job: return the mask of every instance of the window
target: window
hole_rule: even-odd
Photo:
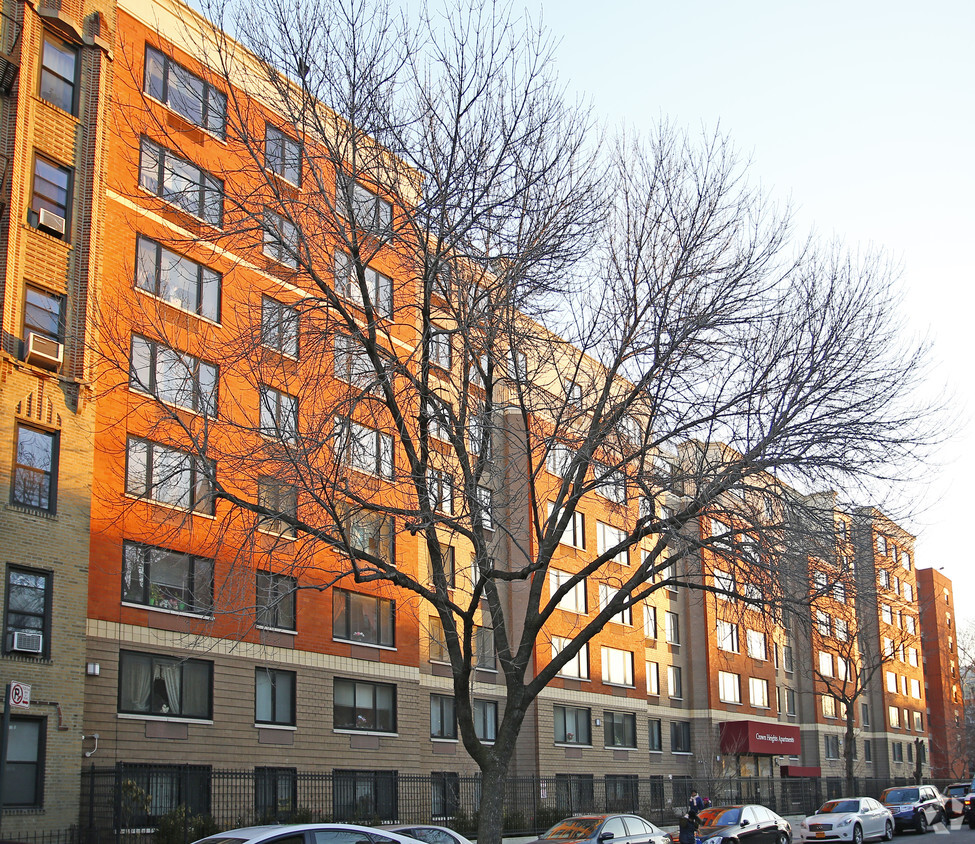
[[[367,817],[389,822],[397,820],[398,794],[398,772],[394,770],[346,770],[336,769],[333,773],[333,818],[338,821],[355,821]],[[353,833],[347,837],[343,835],[340,840],[341,844],[350,844],[361,840],[361,835]],[[449,778],[445,778],[444,791],[450,786]],[[335,840],[333,832],[330,840]]]
[[[914,730],[920,733],[923,729],[923,725],[922,714],[920,711],[914,711],[913,714]],[[914,696],[918,698],[921,696],[919,694]]]
[[[827,695],[823,695],[821,698],[821,704],[823,716],[830,719],[835,718],[837,713],[836,700],[833,696]]]
[[[883,588],[888,590],[890,587],[890,573],[885,569],[879,569],[878,572],[878,585]]]
[[[599,584],[599,592],[600,610],[603,610],[615,597],[619,590],[608,584]],[[608,621],[624,625],[632,626],[632,607],[626,607],[618,613],[610,618]]]
[[[456,817],[460,809],[460,793],[459,774],[455,772],[432,772],[431,777],[431,805],[432,817],[436,820]],[[428,838],[430,844],[449,844],[455,839],[445,834],[435,833]],[[378,835],[375,839],[384,844],[388,840],[384,836]],[[419,834],[427,830],[414,830]]]
[[[129,388],[156,396],[162,402],[213,417],[217,416],[219,369],[217,365],[203,361],[191,355],[177,351],[156,341],[132,334]]]
[[[904,628],[907,633],[912,635],[916,635],[916,621],[914,617],[908,615],[904,615]]]
[[[571,515],[565,528],[559,537],[559,542],[576,548],[585,549],[585,517],[583,513],[576,510]],[[548,502],[548,516],[551,520],[555,511],[555,506],[552,502]],[[556,518],[560,518],[563,514],[561,511]]]
[[[915,678],[911,678],[910,681],[911,697],[920,700],[921,698],[921,692],[920,681]]]
[[[735,588],[734,578],[731,573],[716,569],[714,571],[714,580],[715,588],[719,590],[716,596],[719,600],[734,600]]]
[[[886,686],[888,692],[895,693],[897,692],[897,675],[893,672],[888,671],[885,672]]]
[[[582,403],[582,387],[580,383],[567,379],[564,382],[566,403],[575,407],[580,407]]]
[[[671,748],[672,752],[691,752],[690,722],[682,721],[671,721]]]
[[[11,714],[7,745],[6,775],[4,783],[3,809],[27,807],[41,807],[43,803],[46,735],[46,719]]]
[[[570,466],[576,455],[576,451],[563,443],[555,442],[550,445],[549,450],[546,456],[546,468],[548,472],[560,478],[564,478],[568,472]]]
[[[344,526],[351,550],[374,556],[391,565],[395,565],[394,548],[394,520],[391,516],[361,511],[350,511],[345,520]]]
[[[220,138],[225,138],[226,108],[226,97],[217,89],[154,48],[146,46],[144,90],[148,95],[161,102],[193,124]]]
[[[786,673],[791,673],[794,671],[794,664],[793,647],[790,645],[783,645],[782,651],[783,657],[783,667]]]
[[[297,772],[296,768],[272,767],[256,767],[254,771],[255,781],[255,809],[258,817],[269,822],[282,823],[289,821],[297,805]]]
[[[260,431],[262,435],[290,442],[296,440],[298,427],[298,411],[297,398],[266,385],[261,384],[259,388],[260,394]]]
[[[145,800],[129,801],[128,829],[159,825],[160,818],[184,806],[188,816],[210,814],[211,780],[211,769],[207,766],[183,765],[137,764],[128,763],[126,767],[126,777],[131,783],[134,794],[145,795]]]
[[[741,689],[740,676],[736,674],[728,672],[720,671],[718,675],[719,687],[719,698],[722,702],[740,704],[741,702]]]
[[[909,553],[903,552],[901,555],[901,564],[903,569],[907,571],[911,571],[911,558]]]
[[[827,578],[825,572],[821,571],[814,571],[812,578],[814,590],[818,593],[824,593],[827,588]]]
[[[888,709],[888,713],[889,723],[892,728],[900,728],[900,711],[898,707],[894,706],[890,706]]]
[[[65,232],[67,232],[72,190],[73,171],[39,155],[35,155],[30,219],[31,225],[38,226],[40,222],[40,213],[44,211],[55,215],[65,221]],[[59,237],[66,237],[54,231],[47,227],[48,232]]]
[[[489,488],[481,486],[477,486],[475,492],[475,498],[479,513],[481,525],[484,530],[490,531],[494,529],[493,520],[492,504],[493,494]]]
[[[796,693],[794,689],[790,688],[785,688],[785,710],[787,715],[796,715]]]
[[[818,670],[820,675],[824,677],[833,677],[833,657],[831,653],[820,651],[818,659]]]
[[[295,710],[296,673],[266,668],[257,668],[255,672],[255,721],[260,724],[295,725],[296,721]]]
[[[431,507],[434,511],[450,515],[454,512],[454,500],[453,481],[451,477],[445,473],[434,469],[428,469],[427,476],[428,493]]]
[[[822,611],[818,610],[816,612],[816,623],[817,629],[820,635],[826,637],[830,637],[832,632],[832,621],[830,615]]]
[[[588,812],[593,810],[596,805],[594,794],[594,778],[592,774],[556,774],[556,801],[559,816],[580,812]]]
[[[835,735],[827,735],[825,738],[825,757],[828,759],[839,759],[839,737]]]
[[[485,742],[493,742],[496,738],[498,718],[498,706],[497,701],[474,698],[472,702],[472,711],[475,734],[478,739]]]
[[[336,181],[336,210],[354,226],[361,231],[379,236],[389,233],[392,228],[392,208],[391,204],[345,174],[338,174]]]
[[[334,729],[388,732],[396,732],[396,689],[395,685],[335,678],[334,683]]]
[[[452,365],[452,350],[451,335],[449,331],[432,329],[429,334],[428,347],[427,345],[430,363],[445,370],[450,370]]]
[[[841,642],[845,642],[849,641],[849,629],[848,622],[844,619],[836,618],[833,623],[834,631],[834,635],[837,640]]]
[[[120,651],[118,711],[122,713],[168,716],[208,720],[212,718],[212,662],[195,659],[178,659],[154,654]]]
[[[590,722],[590,710],[586,708],[580,708],[556,705],[553,710],[554,718],[554,739],[556,743],[587,745],[591,745]]]
[[[657,611],[656,607],[644,604],[644,632],[645,638],[649,639],[656,640],[657,636]]]
[[[25,426],[17,423],[17,446],[14,464],[11,503],[51,513],[56,512],[59,439],[57,434]]]
[[[139,234],[137,241],[136,272],[135,283],[136,287],[179,309],[198,315],[215,322],[220,320],[221,274],[178,254]]]
[[[488,461],[492,456],[492,425],[489,412],[483,407],[471,408],[468,423],[468,433],[467,442],[468,448],[472,455],[481,456]]]
[[[649,719],[648,725],[649,751],[662,751],[662,742],[661,719]]]
[[[903,752],[903,745],[899,742],[892,742],[892,758],[894,762],[902,763],[904,759]]]
[[[259,517],[258,529],[264,532],[292,538],[296,536],[296,529],[289,521],[297,518],[297,489],[289,484],[269,478],[259,478],[258,483],[258,505],[270,511],[272,515]]]
[[[472,641],[472,661],[476,669],[495,671],[496,666],[495,655],[494,636],[493,629],[485,626],[475,626]]]
[[[737,624],[728,621],[718,620],[716,625],[717,629],[717,643],[719,649],[727,652],[736,653],[740,653],[739,632]]]
[[[746,638],[748,654],[751,658],[764,661],[767,660],[767,651],[766,636],[764,632],[752,630],[747,630]]]
[[[586,588],[586,581],[584,577],[570,589],[557,605],[560,609],[585,615],[587,611]],[[572,574],[555,569],[549,569],[550,590],[553,594],[573,577]]]
[[[843,681],[850,681],[850,670],[848,661],[842,657],[836,655],[836,672],[837,678]]]
[[[264,212],[263,225],[263,255],[293,269],[298,267],[298,231],[294,223],[289,219],[271,210],[266,208]]]
[[[271,125],[267,123],[265,139],[265,167],[270,171],[296,186],[301,186],[301,146],[298,142]]]
[[[333,639],[358,643],[393,647],[395,643],[395,602],[384,598],[333,588]]]
[[[124,542],[123,550],[122,601],[167,610],[198,614],[209,614],[213,607],[213,561],[206,558],[133,542]]]
[[[764,679],[751,677],[749,680],[749,692],[750,702],[752,706],[760,708],[769,708],[769,700],[768,681]]]
[[[441,695],[431,695],[430,720],[430,732],[431,738],[448,739],[457,739],[457,727],[453,697]]]
[[[223,200],[223,182],[172,152],[146,138],[142,138],[139,183],[142,188],[191,215],[217,228],[222,226]]]
[[[559,676],[581,679],[589,679],[589,667],[588,644],[584,644],[576,655],[567,662],[559,672]],[[571,644],[571,640],[559,637],[552,637],[553,659]]]
[[[595,491],[600,495],[621,506],[625,505],[627,500],[626,479],[625,475],[620,470],[610,470],[605,466],[598,464],[594,464],[594,471],[596,480]]]
[[[212,462],[193,456],[186,452],[134,437],[128,437],[125,488],[126,494],[170,506],[211,515],[215,512],[212,481],[216,467]]]
[[[864,761],[867,763],[872,763],[872,743],[870,739],[866,738],[863,741]]]
[[[881,617],[884,622],[888,624],[893,624],[893,618],[891,606],[886,604],[881,604]]]
[[[42,99],[71,114],[75,114],[78,61],[78,50],[50,33],[45,33],[42,51],[39,94]]]
[[[7,570],[5,615],[3,649],[5,653],[16,652],[44,657],[49,654],[51,603],[51,575],[37,570],[10,566]]]
[[[679,614],[665,610],[665,638],[667,643],[675,645],[680,645]]]
[[[668,678],[668,693],[671,698],[678,699],[683,699],[682,680],[682,670],[679,666],[669,665],[667,670]]]
[[[656,662],[646,661],[645,665],[646,673],[647,691],[648,695],[653,695],[658,696],[660,692],[659,689],[659,664]]]
[[[370,305],[380,317],[390,318],[393,311],[392,288],[392,279],[369,266],[362,267],[363,277],[360,281],[355,264],[347,254],[341,251],[335,251],[335,290],[337,294],[351,301],[359,306],[364,308],[363,284],[368,296]]]
[[[296,602],[297,582],[294,577],[259,570],[256,574],[256,626],[292,631],[296,630]]]
[[[606,647],[601,647],[602,681],[605,684],[631,687],[634,685],[633,674],[634,659],[632,652]]]
[[[394,446],[393,437],[389,434],[360,424],[341,417],[336,417],[334,425],[335,448],[341,460],[357,471],[392,480],[394,472]]]
[[[879,554],[886,556],[887,554],[887,542],[886,537],[878,533],[876,537],[877,546],[877,550]]]
[[[910,665],[916,667],[919,665],[918,652],[917,648],[908,648],[907,653],[908,657],[908,661]]]
[[[597,549],[597,555],[603,555],[627,539],[627,532],[623,530],[598,521],[596,527]],[[629,562],[627,548],[623,548],[614,556],[610,558],[613,562],[626,566]]]
[[[605,743],[606,747],[636,748],[636,714],[607,711],[604,714]]]
[[[26,340],[30,334],[36,334],[57,342],[62,342],[64,335],[64,297],[44,290],[27,285],[25,289],[24,322],[23,338]]]
[[[845,585],[841,582],[836,582],[833,586],[833,597],[836,602],[841,603],[846,603],[846,592]]]
[[[293,358],[297,358],[299,353],[299,314],[298,309],[266,296],[262,296],[261,327],[261,345]],[[338,335],[335,342],[338,343]]]

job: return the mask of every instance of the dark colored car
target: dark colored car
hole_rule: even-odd
[[[671,844],[668,835],[646,819],[630,814],[589,814],[570,817],[556,824],[531,844],[603,844],[608,841],[614,844]]]
[[[949,785],[944,789],[943,793],[946,799],[945,804],[946,814],[949,819],[955,819],[964,815],[967,807],[967,803],[966,799],[970,792],[971,788],[971,783],[967,782],[957,782]]]
[[[739,805],[741,806],[714,807],[703,810],[699,815],[701,825],[696,834],[702,844],[792,844],[792,829],[788,821],[763,806],[755,805]]]
[[[881,802],[891,811],[897,831],[912,829],[919,833],[927,833],[930,827],[945,820],[945,810],[943,798],[935,787],[930,785],[918,785],[887,788],[881,795]]]

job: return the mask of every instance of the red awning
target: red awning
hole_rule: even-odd
[[[755,721],[734,721],[720,723],[720,744],[722,753],[729,754],[770,755],[798,755],[800,748],[800,730],[796,726]]]
[[[817,766],[808,766],[786,765],[780,767],[780,772],[783,777],[798,777],[817,778],[821,777],[821,768]]]

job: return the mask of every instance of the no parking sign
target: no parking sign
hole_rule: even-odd
[[[30,705],[30,685],[15,681],[10,682],[10,689],[9,702],[11,706],[19,708],[28,709]]]

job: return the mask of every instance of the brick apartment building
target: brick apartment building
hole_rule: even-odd
[[[0,479],[12,492],[0,515],[4,573],[3,677],[32,684],[32,709],[16,718],[18,789],[8,796],[3,832],[61,828],[76,820],[81,764],[155,766],[140,782],[159,812],[184,799],[204,808],[210,768],[254,769],[260,810],[272,811],[297,770],[329,770],[348,779],[354,793],[380,795],[398,775],[475,774],[452,721],[451,672],[435,619],[388,585],[339,581],[327,591],[295,588],[298,570],[329,567],[326,552],[312,551],[271,518],[255,527],[207,496],[206,467],[170,444],[181,436],[238,438],[241,462],[219,470],[241,494],[287,507],[287,482],[264,474],[254,422],[271,396],[278,417],[296,418],[295,384],[327,376],[299,357],[285,322],[304,292],[293,284],[278,242],[222,234],[223,196],[260,192],[243,174],[246,152],[224,138],[228,92],[209,81],[196,40],[205,29],[191,9],[172,0],[124,0],[118,3],[19,4],[2,29],[11,86],[2,98],[7,212],[3,217],[3,355],[0,359],[0,439],[9,446]],[[746,776],[842,776],[846,721],[832,684],[883,652],[883,663],[855,702],[856,776],[907,777],[937,720],[930,700],[944,694],[919,660],[918,591],[912,537],[877,511],[835,508],[836,551],[812,555],[796,588],[810,599],[806,616],[774,619],[719,592],[761,588],[736,582],[719,545],[681,566],[719,591],[715,594],[674,586],[615,618],[539,697],[524,726],[511,775],[561,776],[574,788],[595,776],[712,779],[730,773]],[[270,164],[286,192],[301,192],[301,148],[277,115],[239,90],[256,136],[278,151]],[[577,571],[581,550],[606,544],[619,508],[593,494],[559,550],[558,566]],[[504,706],[504,689],[482,617],[474,704],[480,738],[490,740]],[[594,582],[567,595],[535,660],[543,664],[610,595]],[[430,566],[421,542],[406,530],[388,536],[380,524],[370,536],[417,577]],[[455,544],[457,590],[471,589],[470,547]],[[379,250],[372,265],[379,279],[397,278],[396,257]],[[195,185],[193,205],[167,194],[167,183],[178,177]],[[187,372],[164,413],[148,394],[173,390],[173,366]],[[235,356],[212,357],[251,332],[261,340]],[[695,529],[712,538],[734,526],[704,518]],[[408,346],[420,342],[414,325],[404,324],[394,340]],[[261,367],[261,394],[256,393],[246,367]],[[179,482],[152,482],[166,466]],[[539,495],[557,479],[542,472]],[[379,217],[384,200],[365,192]]]
[[[970,773],[966,751],[965,732],[965,703],[963,695],[952,587],[951,581],[937,569],[929,568],[917,571],[918,602],[926,695],[928,703],[927,713],[932,774],[937,777],[965,779]]]

